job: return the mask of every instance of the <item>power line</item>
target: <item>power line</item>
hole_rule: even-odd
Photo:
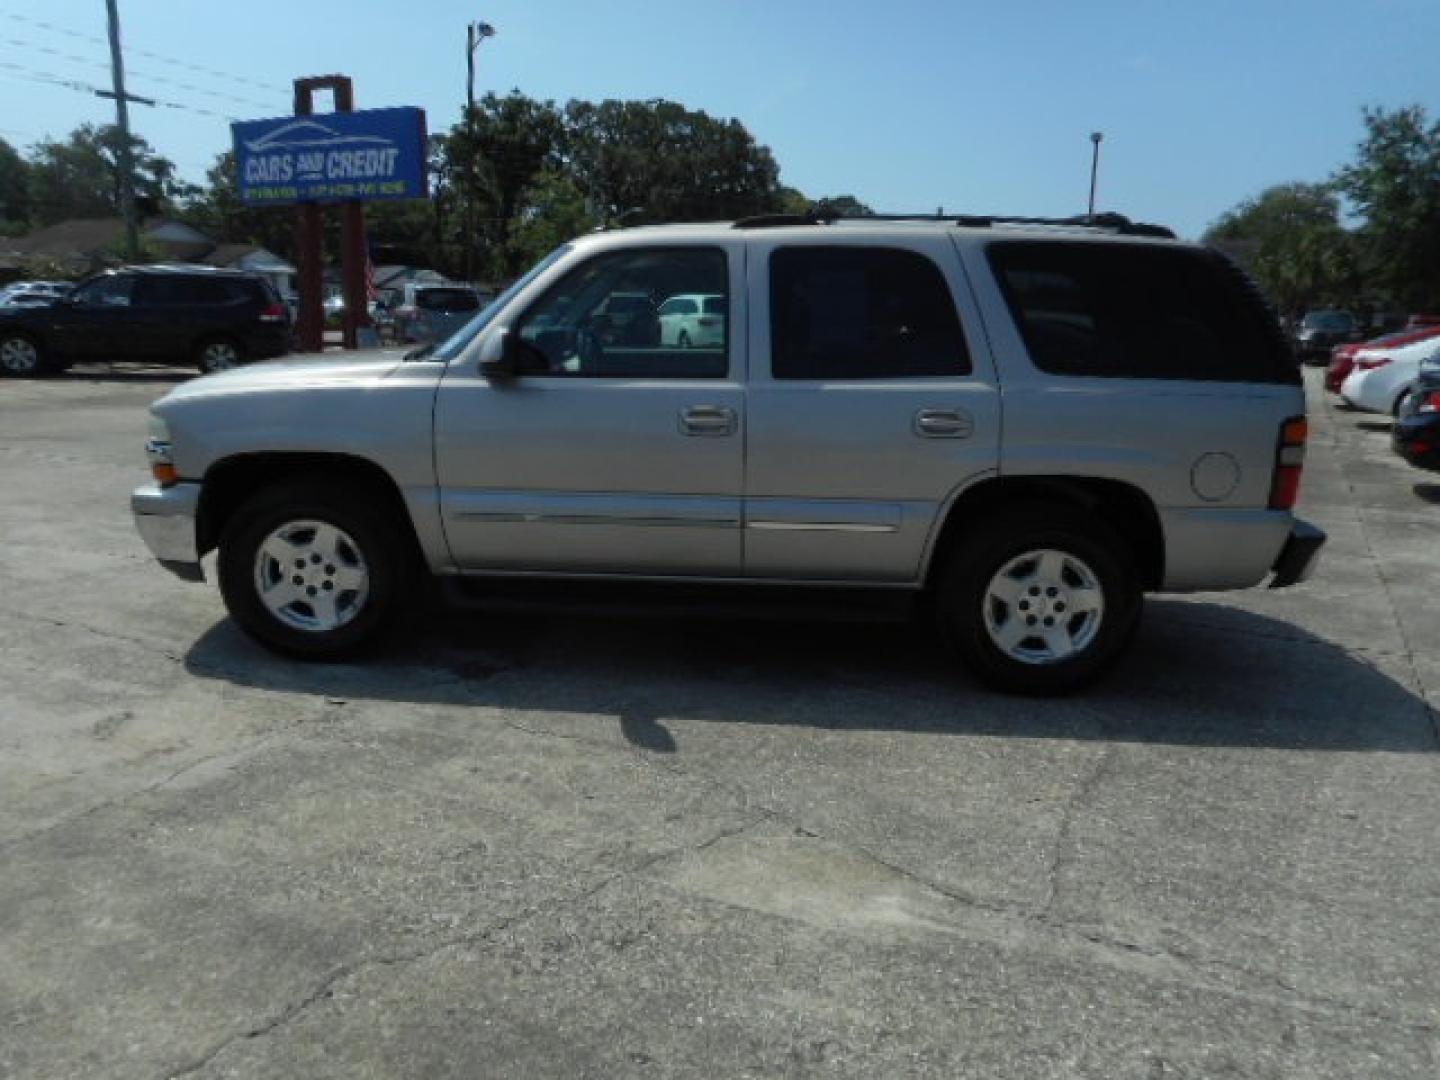
[[[272,110],[276,107],[272,104],[226,92],[209,89],[145,70],[127,68],[127,75],[219,100],[245,105],[264,110]],[[7,44],[34,51],[85,66],[109,70],[109,64],[93,58],[66,52],[47,46],[42,43],[14,37],[1,39]]]
[[[290,89],[217,69],[211,66],[200,65],[152,51],[129,46],[127,53],[142,57],[169,66],[217,78],[282,96],[286,100],[291,93]],[[46,31],[108,48],[108,42],[103,38],[13,12],[3,12],[11,20]]]
[[[9,61],[0,61],[0,69],[18,73],[6,76],[15,79],[57,86],[97,96],[109,96],[111,92],[93,84],[73,79],[60,78],[45,72]],[[199,106],[156,99],[152,100],[155,107],[186,111],[232,122],[238,118]]]

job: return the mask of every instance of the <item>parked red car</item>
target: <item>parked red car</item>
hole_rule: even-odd
[[[1435,337],[1440,337],[1440,318],[1432,316],[1412,316],[1406,329],[1379,337],[1370,341],[1355,343],[1346,343],[1333,347],[1324,382],[1327,391],[1338,394],[1341,385],[1353,369],[1355,355],[1359,350],[1383,346],[1397,347],[1416,343]]]

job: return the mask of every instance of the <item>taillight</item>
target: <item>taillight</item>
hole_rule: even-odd
[[[1374,356],[1363,358],[1358,360],[1355,366],[1357,369],[1366,371],[1376,369],[1384,366],[1391,362],[1391,357],[1387,356]]]
[[[1420,402],[1417,409],[1418,412],[1427,413],[1440,412],[1440,390],[1428,392]]]
[[[1304,417],[1296,417],[1287,420],[1281,425],[1279,442],[1277,448],[1275,470],[1268,504],[1270,509],[1281,510],[1292,510],[1298,497],[1305,454],[1305,446],[1308,435],[1308,423]]]
[[[281,303],[274,303],[265,307],[259,314],[259,321],[269,323],[276,323],[285,321],[287,314],[285,306]]]

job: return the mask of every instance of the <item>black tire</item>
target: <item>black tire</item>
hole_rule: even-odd
[[[1143,600],[1135,554],[1126,541],[1094,514],[1062,505],[1025,504],[1000,510],[961,536],[948,554],[936,587],[935,610],[943,641],[981,681],[1005,692],[1038,696],[1060,695],[1078,690],[1099,678],[1117,661],[1137,629]],[[1057,614],[1049,608],[1034,608],[1038,615],[1080,628],[1077,636],[1089,636],[1084,646],[1062,659],[1018,659],[998,645],[987,622],[1006,606],[986,599],[993,579],[1028,552],[1052,550],[1079,562],[1064,562],[1068,583],[1076,582],[1075,566],[1088,571],[1104,603],[1092,630],[1081,613]],[[1018,602],[1042,605],[1059,601],[1025,595]],[[1004,615],[1034,623],[1036,619],[1015,611]]]
[[[216,336],[202,340],[195,348],[194,357],[196,365],[202,373],[207,374],[230,369],[244,363],[246,358],[243,346],[233,338]]]
[[[52,373],[53,369],[40,342],[30,335],[16,331],[6,331],[0,334],[0,376],[15,378],[34,378]]]
[[[292,483],[259,492],[234,512],[220,538],[218,563],[220,590],[232,618],[252,638],[276,652],[303,659],[325,661],[342,659],[377,646],[395,628],[418,594],[418,557],[397,523],[370,491],[315,480]],[[258,563],[261,545],[278,530],[298,522],[321,522],[340,530],[352,545],[369,577],[363,601],[353,601],[347,622],[332,629],[301,629],[271,611],[260,595]],[[326,569],[334,570],[323,562],[302,572],[322,584]],[[291,607],[290,618],[300,617],[304,609]],[[284,576],[289,577],[293,568],[285,567]]]

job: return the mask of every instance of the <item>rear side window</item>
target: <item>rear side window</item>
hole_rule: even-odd
[[[797,247],[777,249],[770,258],[772,355],[773,374],[776,379],[876,379],[959,376],[971,372],[970,360],[949,288],[938,267],[928,258],[913,251],[871,247]]]
[[[459,289],[428,289],[416,293],[416,307],[427,310],[449,312],[462,312],[479,310],[480,304],[478,295],[474,291]]]
[[[1182,380],[1299,382],[1299,373],[1275,316],[1252,283],[1222,255],[1198,250],[1108,243],[1004,242],[989,245],[989,259],[1034,363],[1043,371],[1063,375]]]
[[[136,303],[145,306],[178,306],[229,304],[236,297],[228,282],[218,279],[163,274],[143,275],[139,280],[136,291]]]

